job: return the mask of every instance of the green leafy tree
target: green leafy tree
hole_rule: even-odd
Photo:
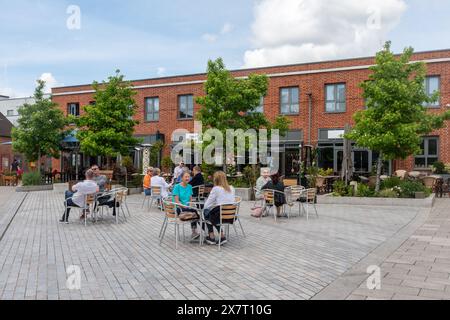
[[[367,109],[358,112],[354,115],[355,125],[353,129],[346,137],[355,141],[358,146],[368,148],[379,153],[379,157],[377,165],[377,174],[376,192],[380,190],[380,177],[383,160],[391,160],[400,158],[404,159],[409,156],[420,152],[421,137],[436,129],[441,128],[446,120],[450,118],[450,112],[439,114],[429,113],[424,105],[437,101],[440,93],[436,93],[431,97],[427,95],[424,84],[426,73],[425,63],[419,62],[411,62],[413,48],[406,48],[400,57],[395,56],[390,47],[390,42],[386,42],[383,50],[376,54],[376,65],[370,68],[372,72],[368,80],[360,84],[364,91],[363,95],[367,103]]]
[[[61,142],[65,133],[64,128],[67,123],[63,113],[56,103],[52,102],[50,98],[46,98],[44,95],[45,81],[38,80],[34,95],[35,100],[35,104],[25,104],[18,109],[19,114],[18,125],[12,129],[12,137],[14,150],[23,154],[29,162],[39,161],[44,156],[59,158],[61,147]],[[38,172],[40,173],[41,167],[38,163]]]
[[[77,118],[73,118],[74,123],[78,126],[77,137],[80,141],[80,148],[83,153],[93,156],[106,156],[108,160],[108,168],[110,165],[110,159],[120,154],[126,156],[129,152],[129,147],[134,146],[141,141],[133,136],[134,130],[134,126],[139,123],[133,119],[136,107],[134,96],[136,93],[131,87],[129,82],[124,81],[124,77],[118,69],[115,75],[109,77],[107,82],[100,83],[96,82],[93,83],[95,105],[84,106],[84,114]]]
[[[268,79],[266,75],[251,74],[247,79],[236,79],[232,75],[226,68],[222,59],[213,60],[208,61],[207,72],[207,80],[205,86],[206,95],[201,97],[197,97],[196,102],[202,106],[197,115],[197,119],[202,122],[204,130],[211,128],[219,130],[225,138],[227,129],[242,130],[266,128],[269,129],[280,129],[280,135],[286,132],[289,125],[289,121],[285,117],[279,116],[273,124],[267,119],[263,113],[255,112],[260,104],[261,98],[267,94],[268,84]],[[226,161],[224,152],[222,161],[224,170],[226,172]]]

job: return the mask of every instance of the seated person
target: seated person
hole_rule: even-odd
[[[262,170],[261,175],[257,180],[256,183],[255,187],[256,189],[256,195],[255,193],[256,199],[263,199],[264,196],[262,192],[263,187],[270,181],[271,181],[270,174],[270,170],[266,168]]]
[[[199,166],[195,166],[193,169],[193,176],[190,182],[189,183],[193,188],[193,198],[197,198],[198,197],[199,189],[198,187],[205,184],[204,178],[201,172],[201,168]]]
[[[229,185],[227,179],[226,174],[222,171],[217,171],[213,176],[213,180],[214,186],[211,191],[205,203],[204,208],[204,218],[212,223],[210,224],[206,224],[208,229],[208,235],[205,241],[209,244],[218,244],[218,241],[215,240],[213,225],[219,224],[220,214],[220,206],[226,204],[231,204],[235,202],[235,191],[233,187]],[[221,244],[225,244],[227,240],[222,232],[219,236],[221,237]],[[216,228],[219,232],[220,229],[217,225]]]
[[[85,200],[87,195],[93,194],[99,191],[98,185],[93,181],[94,173],[91,169],[86,171],[85,177],[86,175],[86,180],[78,183],[71,188],[76,193],[70,193],[66,192],[66,198],[68,206],[83,207],[85,204]],[[68,223],[69,214],[70,212],[70,208],[67,208],[64,213],[60,221],[62,223]],[[84,218],[84,215],[81,217]]]
[[[163,199],[169,195],[169,191],[168,190],[172,185],[167,183],[164,178],[160,176],[161,172],[162,171],[158,168],[155,168],[153,171],[153,175],[151,179],[151,186],[154,187],[160,187],[161,189],[161,195]]]
[[[190,176],[189,172],[184,172],[181,176],[181,183],[177,184],[174,188],[172,194],[174,202],[184,205],[180,207],[177,206],[177,213],[179,214],[183,212],[198,212],[194,209],[183,207],[184,206],[189,206],[192,201],[193,190],[191,185],[189,184]],[[192,234],[192,240],[196,239],[201,235],[197,231],[197,222],[191,222]]]
[[[153,173],[154,168],[153,167],[149,167],[148,166],[146,175],[144,176],[143,183],[143,187],[145,196],[147,196],[151,195],[151,180]]]
[[[284,184],[283,183],[280,179],[280,174],[276,173],[271,176],[271,180],[267,184],[262,187],[262,190],[274,190],[279,191],[274,193],[274,203],[276,207],[277,212],[277,216],[280,216],[280,212],[283,205],[286,204],[286,200],[284,192],[285,188]]]
[[[99,187],[100,192],[104,192],[106,188],[107,182],[108,184],[108,179],[105,175],[101,175],[100,173],[100,169],[98,165],[94,165],[92,166],[91,167],[91,171],[92,170],[94,174],[93,181],[96,182]]]

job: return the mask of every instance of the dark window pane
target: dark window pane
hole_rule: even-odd
[[[438,162],[438,158],[436,157],[429,157],[427,160],[427,166],[429,167],[433,165],[434,163]]]
[[[427,165],[426,164],[425,158],[415,158],[415,167],[419,168],[423,168]]]
[[[428,155],[438,155],[437,139],[429,139],[428,142]]]

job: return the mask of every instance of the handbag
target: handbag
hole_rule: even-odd
[[[252,213],[251,214],[252,217],[256,217],[257,218],[261,217],[263,212],[263,208],[261,207],[255,207],[251,209]]]
[[[199,219],[199,217],[197,213],[195,212],[183,212],[178,216],[181,221],[186,221]]]

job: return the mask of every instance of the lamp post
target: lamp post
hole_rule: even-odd
[[[148,167],[149,167],[150,163],[150,152],[152,145],[150,144],[142,144],[141,146],[143,149],[143,155],[142,159],[143,163],[143,175],[145,175]]]

